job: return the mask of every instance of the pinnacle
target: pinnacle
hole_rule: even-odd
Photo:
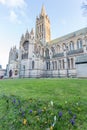
[[[47,15],[46,14],[45,6],[43,5],[42,4],[41,15],[43,16]]]

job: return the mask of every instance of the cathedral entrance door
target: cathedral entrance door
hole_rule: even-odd
[[[9,77],[12,77],[12,70],[10,70],[9,73]]]

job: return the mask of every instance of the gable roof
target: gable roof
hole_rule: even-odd
[[[87,27],[84,28],[76,31],[63,36],[50,41],[49,44],[53,44],[66,40],[75,36],[81,35],[87,33]]]

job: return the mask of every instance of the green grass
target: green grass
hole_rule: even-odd
[[[69,130],[75,129],[78,130],[86,130],[87,128],[86,119],[87,121],[87,80],[85,79],[11,79],[7,80],[0,80],[0,120],[1,120],[6,111],[5,107],[7,107],[6,104],[7,101],[6,100],[3,96],[4,94],[9,101],[10,102],[11,98],[10,98],[12,95],[21,100],[25,105],[26,106],[29,98],[30,99],[31,98],[36,101],[37,105],[38,100],[40,100],[42,103],[41,108],[47,105],[48,108],[47,109],[49,112],[49,108],[47,104],[49,104],[50,101],[53,101],[55,105],[54,113],[56,114],[57,112],[57,108],[59,111],[61,110],[65,112],[66,113],[68,109],[72,109],[75,114],[77,113],[77,120],[76,118],[77,123],[75,127],[65,125],[66,129]],[[14,111],[13,105],[10,103],[10,108],[9,113],[11,114],[7,115],[6,120],[11,116],[11,119],[13,119],[16,117],[12,116],[12,111]],[[29,130],[27,129],[34,130],[39,130],[39,128],[29,128],[24,126],[20,126],[18,129],[18,130]],[[4,128],[3,130],[9,130],[13,129],[13,128],[10,128],[7,124],[7,122],[5,122],[5,126],[6,124],[7,126],[7,129]],[[59,130],[64,130],[63,126],[61,128],[61,125],[58,129]],[[82,110],[78,111],[74,109],[77,109],[79,108]],[[57,127],[58,126],[54,127],[54,130],[57,130]],[[81,105],[74,106],[79,103]],[[18,111],[18,107],[14,110]],[[67,107],[65,103],[65,102],[67,101]],[[2,130],[2,125],[0,128],[1,128],[0,130]],[[3,123],[3,119],[2,122],[3,126],[4,125]],[[63,125],[61,122],[60,124]],[[14,127],[15,130],[17,130],[17,128],[15,129]],[[35,102],[32,103],[35,104]],[[65,114],[66,117],[67,114]],[[32,108],[33,110],[33,105]],[[66,120],[68,120],[67,118]],[[59,124],[57,125],[59,126]],[[12,98],[13,100],[13,97]]]

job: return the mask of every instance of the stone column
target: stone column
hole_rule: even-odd
[[[70,63],[70,69],[72,69],[71,60],[71,58],[69,59]]]
[[[65,49],[64,52],[64,58],[65,56],[64,61],[65,65],[65,69],[67,69],[67,53]]]
[[[73,67],[76,68],[75,61],[76,60],[74,56],[73,61]]]
[[[84,35],[82,41],[83,39],[83,49],[84,53],[87,53],[86,44],[85,37]]]
[[[67,51],[68,50],[64,49],[64,58],[65,56],[64,60],[66,73],[66,77],[68,77],[68,58]]]

